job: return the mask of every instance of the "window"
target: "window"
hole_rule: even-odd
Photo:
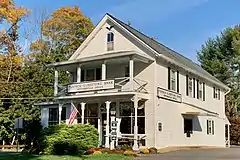
[[[171,70],[171,83],[170,88],[171,90],[176,91],[176,72],[177,71]]]
[[[120,102],[120,119],[121,117],[120,132],[123,134],[133,134],[134,132],[134,120],[135,114],[134,109],[133,102]],[[145,134],[145,109],[144,102],[140,101],[139,104],[140,108],[139,106],[137,113],[138,112],[137,118],[138,128],[138,134]]]
[[[170,68],[169,66],[168,69],[168,89],[174,91],[179,92],[179,72]]]
[[[194,82],[193,78],[189,77],[188,76],[187,74],[186,77],[186,85],[187,89],[186,87],[187,92],[186,90],[187,96],[192,97],[194,97],[194,93],[193,95],[194,91]]]
[[[62,107],[61,120],[61,122],[66,122],[66,107]]]
[[[84,114],[84,122],[85,124],[88,123],[92,125],[96,128],[98,128],[98,104],[96,103],[88,103],[85,105]],[[77,115],[78,124],[79,123],[81,123],[81,115],[82,111],[81,108],[81,104],[79,104],[77,108],[79,112]]]
[[[102,75],[101,70],[102,72],[101,68],[94,68],[96,69],[92,68],[94,69],[82,69],[81,72],[81,81],[88,81],[101,80],[102,76],[101,78]]]
[[[205,101],[205,83],[201,82],[202,81],[197,80],[197,99],[199,99]]]
[[[214,99],[216,99],[220,100],[220,89],[218,89],[214,87],[213,88],[213,95]]]
[[[199,94],[198,92],[199,98],[200,99],[202,99],[202,93],[203,95],[202,86],[202,82],[199,82],[199,89],[198,90]]]
[[[111,32],[107,34],[107,51],[115,50],[114,49],[114,34]]]
[[[207,134],[210,135],[214,135],[214,121],[212,120],[207,120]]]
[[[158,125],[158,131],[162,131],[162,123],[159,122]]]
[[[48,124],[49,126],[58,124],[59,122],[59,117],[58,119],[59,115],[59,109],[57,108],[49,108],[49,117]]]
[[[87,81],[91,81],[95,80],[94,77],[95,70],[93,69],[88,69],[86,73],[86,79]]]

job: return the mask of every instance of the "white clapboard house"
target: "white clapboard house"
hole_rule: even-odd
[[[54,63],[47,66],[55,69],[55,84],[54,86],[55,102],[49,102],[37,104],[41,107],[41,120],[44,127],[60,123],[69,123],[69,117],[72,110],[76,108],[79,112],[75,118],[74,123],[89,123],[95,126],[99,133],[99,145],[112,148],[119,144],[129,143],[136,150],[141,146],[161,148],[171,146],[212,146],[225,147],[229,140],[229,122],[225,115],[225,96],[230,90],[227,86],[211,75],[199,66],[187,58],[149,37],[109,14],[106,14],[87,38],[71,57],[68,61]],[[58,84],[58,70],[65,71],[71,75],[70,83],[67,85]]]

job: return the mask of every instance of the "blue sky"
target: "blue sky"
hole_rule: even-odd
[[[108,12],[120,19],[126,22],[130,21],[132,26],[151,37],[156,37],[158,41],[164,44],[191,59],[196,62],[197,60],[196,55],[196,51],[200,49],[201,45],[210,37],[213,37],[220,33],[224,28],[238,24],[240,19],[239,17],[240,9],[239,11],[240,1],[238,0],[147,0],[91,0],[18,0],[14,0],[19,6],[23,6],[30,9],[33,13],[37,10],[44,8],[50,13],[62,6],[79,6],[82,11],[86,16],[90,17],[95,25],[99,21],[106,12]],[[23,25],[24,28],[29,26]]]

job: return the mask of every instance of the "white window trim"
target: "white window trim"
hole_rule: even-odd
[[[199,81],[198,84],[199,82],[198,86],[199,84],[198,89],[198,96],[200,100],[203,100],[203,82]]]
[[[218,88],[216,87],[212,88],[215,90],[213,91],[214,93],[213,92],[214,96],[213,98],[217,100],[220,100],[221,99],[220,95],[222,94],[220,92],[222,91]]]
[[[215,133],[215,129],[214,131],[215,127],[215,122],[212,120],[207,119],[207,128],[206,126],[207,130],[207,135],[214,135]],[[213,124],[214,124],[214,125],[213,126]]]
[[[170,69],[170,90],[175,91],[176,93],[177,89],[177,71],[172,69]],[[173,80],[175,84],[173,89],[173,86]]]
[[[188,96],[193,98],[194,92],[193,87],[194,89],[193,78],[192,77],[188,77],[188,85],[187,83],[188,87],[187,85],[188,89]],[[190,83],[191,85],[191,90],[190,87]]]

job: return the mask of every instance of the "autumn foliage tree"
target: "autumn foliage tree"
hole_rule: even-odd
[[[23,55],[23,49],[20,44],[21,37],[19,37],[19,22],[24,23],[24,20],[30,12],[26,9],[22,7],[17,7],[13,0],[0,0],[0,25],[5,29],[0,32],[0,99],[0,140],[4,140],[7,145],[11,143],[15,134],[13,127],[15,118],[22,117],[25,119],[27,125],[25,130],[21,130],[21,138],[30,140],[26,143],[30,144],[36,137],[38,131],[36,126],[39,124],[40,112],[39,108],[33,106],[34,102],[49,101],[53,100],[53,85],[54,77],[53,70],[46,67],[47,64],[67,60],[80,45],[87,36],[93,30],[93,24],[89,18],[83,15],[83,14],[78,7],[63,7],[56,10],[48,19],[44,19],[40,24],[40,35],[31,35],[36,37],[36,40],[30,44],[29,52]],[[60,83],[67,83],[69,78],[67,72],[60,72],[59,78]]]

